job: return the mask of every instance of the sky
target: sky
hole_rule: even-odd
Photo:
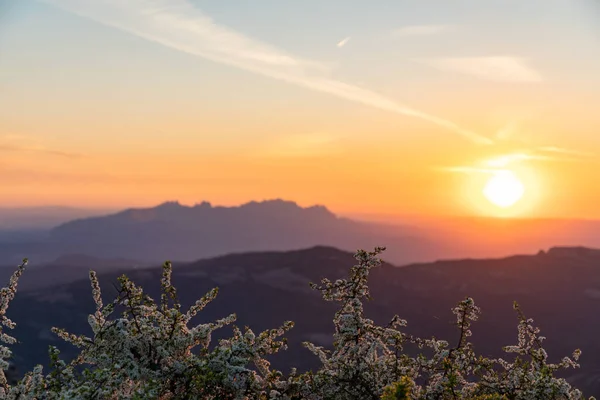
[[[381,0],[377,2],[327,0],[238,2],[161,0],[0,0],[0,206],[62,205],[92,208],[150,206],[172,199],[188,205],[206,200],[219,205],[235,205],[253,200],[283,198],[304,205],[323,204],[338,213],[519,216],[528,217],[600,218],[598,176],[600,141],[600,25],[600,4],[592,0]],[[504,211],[484,199],[484,186],[500,170],[516,174],[526,190],[521,201]]]

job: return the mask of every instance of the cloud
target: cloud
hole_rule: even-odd
[[[504,170],[517,163],[532,161],[555,162],[579,162],[584,161],[581,157],[582,155],[589,156],[593,154],[553,147],[542,147],[535,150],[523,151],[503,154],[487,158],[478,164],[482,166],[457,166],[435,167],[435,170],[446,172],[467,173],[494,173],[501,170]],[[562,157],[553,155],[541,154],[539,152],[549,152],[569,155],[572,157]]]
[[[54,149],[48,148],[39,144],[32,139],[25,136],[12,134],[10,135],[6,135],[0,136],[0,152],[29,152],[40,153],[57,156],[71,158],[76,158],[81,156],[81,154],[68,152]]]
[[[71,158],[75,158],[80,156],[79,154],[75,153],[66,152],[58,150],[49,149],[38,147],[29,147],[10,145],[0,144],[0,151],[15,152],[33,152],[42,153],[59,156]]]
[[[471,173],[494,173],[505,169],[513,164],[525,161],[539,160],[550,161],[555,160],[551,157],[523,152],[516,152],[512,153],[503,154],[488,158],[478,163],[481,166],[461,166],[439,167],[437,169],[446,172]]]
[[[488,160],[485,163],[488,167],[499,168],[507,167],[508,165],[524,161],[538,160],[551,161],[556,161],[556,159],[552,157],[541,155],[523,152],[521,153],[514,153],[502,155]]]
[[[510,82],[533,83],[541,82],[543,79],[539,73],[528,65],[524,59],[516,57],[506,56],[492,56],[488,57],[441,58],[424,60],[414,60],[441,70],[457,72],[474,76],[482,79],[500,82]]]
[[[567,149],[559,147],[551,146],[546,146],[542,147],[539,147],[538,150],[542,152],[556,153],[561,154],[574,156],[581,157],[593,157],[594,155],[593,153],[580,151],[576,150]]]
[[[494,168],[483,168],[467,166],[453,166],[445,167],[443,166],[439,167],[439,166],[432,169],[444,172],[465,173],[469,174],[473,173],[492,174],[498,172],[498,169]]]
[[[352,37],[347,37],[341,40],[341,41],[337,43],[337,47],[341,48],[342,47],[346,45],[351,38]]]
[[[497,131],[495,137],[499,140],[509,140],[513,138],[518,131],[517,125],[515,121],[512,121]]]
[[[341,152],[341,148],[339,145],[339,137],[325,133],[312,133],[310,134],[301,134],[280,136],[274,139],[269,140],[258,153],[260,156],[275,157],[315,157],[333,155]]]
[[[525,160],[567,161],[570,162],[584,161],[596,155],[594,153],[554,146],[542,146],[535,148],[531,148],[524,153],[513,153],[511,156],[514,161]],[[515,142],[517,140],[522,143],[525,142],[523,133],[518,128],[517,123],[513,120],[497,131],[495,138],[499,146],[502,142],[511,141]]]
[[[412,26],[407,26],[393,30],[391,35],[395,37],[416,36],[433,35],[441,33],[449,30],[451,26],[445,25],[416,25]]]
[[[422,119],[452,131],[476,143],[487,144],[494,143],[488,138],[463,128],[448,120],[408,107],[378,93],[330,78],[331,68],[325,64],[301,58],[249,37],[216,23],[197,8],[183,0],[41,0],[73,13],[122,30],[146,39],[180,51],[217,62],[233,66],[272,78],[394,113]]]
[[[593,154],[556,148],[557,147],[544,147],[533,150],[522,151],[509,153],[487,159],[485,163],[488,167],[499,168],[507,167],[512,164],[529,161],[560,162],[580,162],[585,161],[583,157],[589,157]],[[546,153],[556,153],[552,155],[544,154]],[[549,151],[548,149],[553,149]]]

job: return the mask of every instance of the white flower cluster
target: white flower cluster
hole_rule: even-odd
[[[11,353],[8,347],[0,345],[0,399],[219,399],[282,399],[333,399],[484,399],[491,400],[564,399],[583,400],[583,394],[553,374],[561,368],[578,368],[579,350],[556,365],[547,363],[547,355],[542,346],[543,337],[515,304],[519,319],[517,345],[504,347],[505,352],[516,355],[512,361],[476,356],[469,341],[471,323],[477,319],[481,311],[469,297],[453,308],[460,338],[454,347],[442,340],[417,338],[401,332],[407,323],[396,315],[386,326],[379,326],[364,316],[363,301],[370,298],[368,276],[371,269],[380,265],[379,255],[384,248],[377,248],[372,252],[358,251],[355,256],[358,262],[351,270],[348,279],[322,280],[321,285],[310,284],[327,300],[341,303],[333,319],[335,329],[332,351],[306,342],[306,347],[320,359],[322,366],[315,372],[298,373],[294,370],[287,376],[271,368],[265,357],[286,348],[285,339],[278,339],[294,326],[292,322],[286,322],[279,328],[256,334],[247,327],[243,332],[233,325],[233,336],[210,347],[212,332],[236,321],[233,314],[215,322],[188,327],[191,319],[217,296],[217,288],[211,291],[183,313],[171,280],[172,265],[167,261],[163,266],[161,302],[159,306],[126,276],[119,277],[120,291],[111,303],[104,306],[96,274],[91,270],[90,278],[96,310],[88,319],[94,337],[78,336],[54,327],[53,332],[80,349],[80,355],[68,363],[60,359],[57,348],[50,347],[51,371],[45,375],[40,364],[14,385],[9,384],[5,375]],[[0,321],[4,327],[13,328],[14,324],[5,315],[10,301],[14,298],[18,279],[28,263],[26,259],[12,276],[8,287],[0,290]],[[8,346],[16,340],[3,332],[0,326],[0,340]],[[416,357],[408,356],[406,346],[424,350]],[[122,309],[121,317],[110,318],[117,308]]]

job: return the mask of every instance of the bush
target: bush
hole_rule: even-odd
[[[188,327],[190,320],[217,296],[217,289],[213,289],[183,313],[175,290],[171,283],[172,264],[167,261],[163,266],[161,302],[157,304],[124,275],[119,278],[119,293],[111,303],[104,305],[96,275],[92,270],[89,275],[97,311],[88,318],[94,337],[76,336],[58,328],[52,329],[57,335],[80,349],[79,355],[68,363],[62,360],[56,347],[50,346],[50,371],[45,375],[40,364],[17,382],[8,382],[3,371],[9,367],[10,349],[0,344],[0,399],[336,399],[484,399],[489,400],[518,399],[584,399],[582,393],[554,374],[558,369],[578,367],[579,350],[557,364],[549,364],[539,331],[515,304],[519,321],[517,345],[504,347],[505,352],[514,355],[513,360],[491,359],[476,355],[469,340],[471,323],[477,320],[480,310],[471,298],[466,298],[453,309],[460,338],[454,346],[443,340],[417,338],[401,332],[407,323],[396,315],[387,326],[378,326],[364,316],[363,301],[370,298],[367,279],[371,269],[380,265],[379,255],[384,248],[377,248],[372,252],[358,251],[355,256],[357,263],[351,270],[348,279],[322,280],[321,285],[311,284],[314,289],[320,291],[325,300],[340,303],[333,320],[335,327],[332,351],[309,343],[303,345],[321,360],[321,367],[315,372],[297,373],[295,369],[287,376],[271,367],[265,357],[286,348],[286,340],[281,338],[294,324],[288,321],[278,328],[255,334],[249,327],[242,331],[233,324],[236,318],[233,314],[214,322]],[[4,327],[13,328],[15,324],[5,316],[10,301],[15,297],[18,279],[28,263],[25,259],[12,276],[9,286],[0,290],[0,321]],[[212,332],[232,324],[233,335],[210,347]],[[426,352],[412,358],[405,352],[405,346],[416,346]],[[17,341],[0,329],[0,340],[9,346]],[[124,307],[121,317],[111,317],[117,307]]]

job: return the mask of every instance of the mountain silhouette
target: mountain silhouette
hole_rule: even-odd
[[[419,220],[389,218],[378,222],[359,221],[338,216],[323,206],[301,207],[294,202],[281,200],[270,200],[259,202],[251,202],[235,207],[214,206],[205,201],[194,206],[186,206],[174,201],[147,208],[133,208],[115,213],[71,220],[46,231],[0,231],[0,265],[14,265],[27,256],[34,266],[47,263],[67,254],[83,254],[94,257],[135,260],[141,265],[167,259],[189,261],[236,252],[265,251],[284,251],[323,245],[350,251],[360,247],[368,248],[380,245],[388,246],[386,257],[396,264],[433,261],[441,259],[505,257],[514,254],[529,254],[554,245],[600,247],[600,221],[543,219],[508,219],[472,217],[439,218]]]
[[[50,229],[60,224],[73,219],[106,214],[114,210],[104,209],[90,209],[60,206],[39,206],[35,207],[0,207],[0,234],[4,231],[8,230],[15,231],[25,231],[46,229]]]
[[[176,258],[181,261],[188,261],[235,252],[301,249],[317,245],[327,245],[349,250],[362,246],[390,245],[393,249],[389,257],[398,263],[424,260],[436,248],[434,244],[411,233],[411,229],[398,226],[392,228],[338,217],[323,206],[301,207],[294,202],[278,200],[252,202],[236,207],[215,207],[206,201],[191,207],[182,205],[177,202],[167,202],[153,208],[129,209],[110,215],[78,219],[60,225],[50,230],[47,237],[34,242],[0,243],[0,258],[4,262],[18,262],[23,256],[39,262],[48,262],[62,255],[75,253],[98,257],[123,258],[148,262]]]

